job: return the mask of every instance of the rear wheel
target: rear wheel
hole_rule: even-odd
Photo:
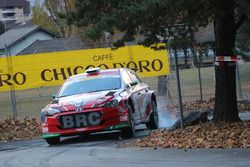
[[[150,129],[157,129],[159,126],[159,119],[157,106],[155,101],[152,101],[151,104],[151,108],[152,112],[151,112],[149,120],[146,124],[147,128]]]
[[[128,106],[129,122],[129,127],[124,128],[122,131],[124,137],[129,138],[134,136],[135,134],[135,125],[134,120],[132,114],[132,109],[131,105]]]
[[[55,145],[60,143],[60,137],[58,136],[59,137],[54,137],[45,139],[49,145]]]

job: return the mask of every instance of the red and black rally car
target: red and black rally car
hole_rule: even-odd
[[[148,128],[153,129],[158,128],[158,115],[156,97],[154,91],[150,90],[148,85],[142,82],[135,72],[127,68],[102,70],[98,68],[94,68],[92,69],[88,69],[85,73],[72,76],[63,84],[56,96],[41,112],[40,116],[41,122],[42,137],[50,144],[56,144],[60,142],[60,137],[65,136],[83,134],[104,131],[119,130],[127,137],[132,137],[135,132],[135,125],[145,123]]]

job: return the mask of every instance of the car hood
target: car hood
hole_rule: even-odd
[[[53,102],[46,107],[52,108],[56,108],[63,112],[64,111],[79,111],[90,108],[100,107],[104,105],[106,101],[111,100],[116,95],[118,91],[117,90],[115,90],[110,91],[103,91],[95,92],[80,94],[64,97],[58,98],[52,101]]]

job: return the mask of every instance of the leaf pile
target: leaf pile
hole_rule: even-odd
[[[178,129],[173,131],[169,131],[165,129],[158,130],[154,131],[147,137],[142,139],[137,139],[136,146],[144,147],[148,147],[179,148],[250,148],[250,121],[244,121],[246,122],[228,123],[206,123],[193,126],[187,126],[184,130]]]
[[[31,139],[36,138],[40,135],[40,130],[38,121],[34,118],[29,118],[27,117],[22,120],[20,120],[13,118],[9,118],[0,123],[0,141],[4,141],[4,142],[8,141],[17,140]]]
[[[203,101],[199,100],[190,101],[186,101],[183,103],[183,107],[184,111],[191,111],[195,110],[204,111],[209,111],[214,109],[214,106],[215,102],[214,98],[209,98],[209,99],[204,101],[203,99]],[[172,110],[177,110],[178,106],[179,105],[173,104],[175,105],[170,105],[169,104],[168,109],[174,111]]]
[[[202,100],[204,101],[198,100],[190,101],[186,101],[183,103],[183,107],[184,111],[192,111],[196,110],[203,111],[212,111],[214,108],[215,103],[215,99],[214,98],[210,98],[207,100]],[[238,101],[238,107],[240,112],[250,111],[250,101],[246,100],[242,101]],[[174,105],[168,105],[167,108],[172,111],[177,111],[178,109],[178,105],[176,104],[172,104]]]

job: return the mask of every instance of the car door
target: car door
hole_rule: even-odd
[[[138,83],[138,87],[140,87],[138,93],[138,97],[139,95],[138,100],[139,100],[138,102],[139,106],[140,118],[141,121],[145,120],[147,117],[147,113],[146,115],[148,104],[150,103],[147,95],[148,95],[149,88],[147,84],[143,83],[139,77],[135,72],[131,72],[131,74],[135,79]]]
[[[134,95],[132,96],[136,97],[135,102],[136,100],[137,105],[136,103],[137,109],[137,119],[139,124],[142,120],[144,116],[144,102],[145,92],[142,81],[140,79],[136,74],[134,71],[128,71],[130,77],[132,82],[132,85],[134,85],[133,90],[134,88]]]
[[[125,87],[129,87],[128,88],[127,90],[130,95],[131,93],[131,98],[133,103],[134,109],[133,117],[135,122],[136,123],[140,121],[141,117],[139,101],[140,93],[139,94],[140,88],[140,87],[136,80],[134,79],[133,78],[128,70],[124,70],[122,73],[122,77],[125,84]]]

